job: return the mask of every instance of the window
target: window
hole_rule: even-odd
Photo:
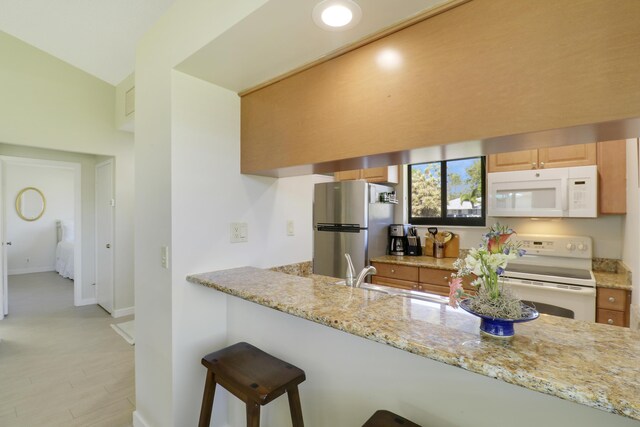
[[[408,170],[409,206],[409,223],[417,225],[452,225],[485,226],[486,207],[485,160],[484,156],[462,159],[409,165]]]

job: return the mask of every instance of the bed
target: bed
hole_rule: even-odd
[[[55,270],[63,277],[74,280],[74,225],[73,221],[57,221],[57,237],[58,241],[56,249],[56,259]]]

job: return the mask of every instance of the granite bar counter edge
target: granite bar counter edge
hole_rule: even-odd
[[[536,321],[516,326],[516,337],[508,341],[482,337],[479,332],[479,320],[474,316],[446,305],[431,303],[335,284],[339,279],[315,275],[303,277],[251,267],[233,269],[190,275],[187,280],[261,305],[434,360],[560,398],[634,419],[640,420],[640,369],[640,333],[632,330],[543,315]]]

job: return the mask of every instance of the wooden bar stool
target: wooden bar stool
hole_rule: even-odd
[[[415,423],[389,411],[385,410],[377,410],[374,414],[362,427],[397,427],[401,426],[408,427],[422,427]]]
[[[202,363],[207,369],[207,374],[200,416],[199,427],[209,427],[211,416],[216,384],[219,384],[246,404],[247,427],[258,427],[260,423],[260,407],[267,404],[286,392],[288,397],[293,427],[304,427],[298,389],[298,385],[306,379],[304,371],[261,350],[245,342],[241,342],[207,355],[202,359]]]

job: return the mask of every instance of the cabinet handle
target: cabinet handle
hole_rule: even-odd
[[[449,279],[449,276],[445,276],[442,278],[446,281],[450,280]]]
[[[391,269],[391,273],[395,273],[395,269]]]
[[[545,163],[544,162],[540,162],[540,168],[544,168]]]
[[[608,300],[610,303],[613,303],[617,300],[613,297],[609,297]]]
[[[532,169],[535,169],[537,165],[537,164],[536,162],[532,162],[531,167],[532,165]]]
[[[613,319],[608,319],[607,322],[608,324],[612,325],[614,323]]]

